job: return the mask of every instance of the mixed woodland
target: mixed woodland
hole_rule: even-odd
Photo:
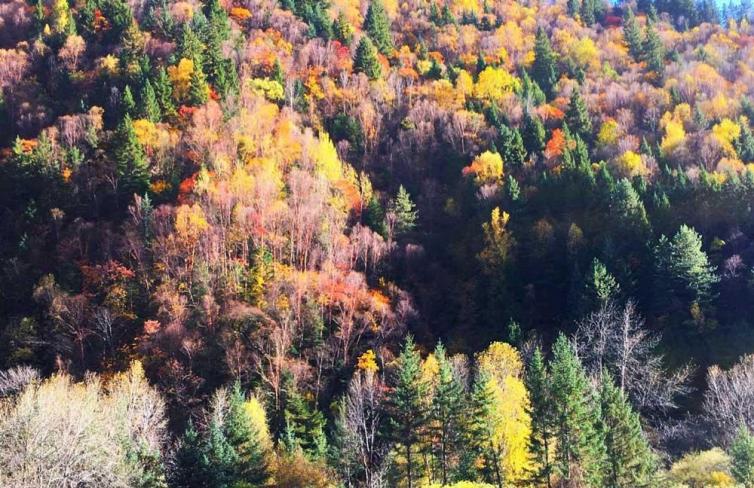
[[[1,0],[0,5],[0,486],[186,488],[314,487],[586,487],[754,487],[754,26],[752,5],[699,0],[203,0]]]

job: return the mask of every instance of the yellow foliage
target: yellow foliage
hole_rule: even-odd
[[[252,396],[244,403],[244,409],[252,426],[256,432],[261,446],[264,450],[268,450],[272,448],[272,442],[267,423],[266,413],[263,406],[256,397]]]
[[[477,14],[481,11],[477,0],[453,0],[451,3],[451,7],[453,11],[456,15],[461,15],[470,13]]]
[[[501,342],[493,342],[482,352],[477,355],[477,363],[479,370],[484,372],[497,380],[501,385],[507,376],[511,376],[516,378],[520,377],[523,369],[523,363],[519,353],[514,347],[509,344]]]
[[[504,69],[487,66],[479,75],[478,81],[475,87],[474,93],[477,98],[492,101],[499,101],[507,94],[519,89],[520,87],[520,81],[514,76]]]
[[[731,156],[735,156],[736,153],[732,143],[740,137],[741,129],[738,123],[735,122],[728,118],[724,118],[721,122],[712,127],[713,137],[719,142],[725,153]]]
[[[331,182],[337,182],[343,178],[343,167],[338,157],[337,151],[330,138],[326,132],[322,132],[319,137],[313,156],[317,170],[320,174],[324,175],[327,180]]]
[[[599,62],[599,52],[594,42],[588,37],[584,37],[570,44],[570,49],[569,51],[572,59],[579,65],[583,67],[593,66],[597,66]]]
[[[358,358],[356,368],[363,371],[368,372],[375,373],[379,371],[379,367],[376,361],[376,356],[373,350],[370,349],[365,352]]]
[[[603,123],[600,128],[598,135],[598,144],[602,146],[610,146],[616,143],[619,136],[618,125],[617,120],[610,118]]]
[[[474,87],[474,83],[472,77],[467,71],[462,69],[460,70],[456,79],[456,90],[465,97],[472,95]]]
[[[661,150],[664,155],[668,155],[680,145],[684,141],[686,134],[682,123],[671,119],[665,125],[665,136],[662,138],[660,146]]]
[[[730,457],[718,447],[706,451],[688,454],[675,463],[671,468],[669,474],[670,481],[682,486],[696,486],[709,488],[716,487],[731,487],[736,485],[729,474],[730,464]]]
[[[98,64],[99,70],[105,74],[112,75],[117,73],[118,69],[118,58],[111,54],[106,55],[98,60]]]
[[[249,87],[252,92],[256,94],[261,95],[271,101],[278,101],[284,99],[284,88],[280,83],[274,80],[270,80],[269,78],[254,78],[249,81]]]
[[[64,33],[71,21],[70,8],[67,0],[54,0],[52,4],[52,8],[51,17],[52,15],[53,28],[56,33]]]
[[[496,183],[500,181],[503,175],[504,164],[502,158],[499,153],[494,153],[489,151],[485,151],[474,159],[471,164],[463,169],[463,175],[473,174],[475,177],[475,182],[480,185],[491,183]]]
[[[140,144],[146,147],[153,147],[159,142],[159,132],[154,123],[146,119],[138,119],[133,122],[133,126],[136,137]]]
[[[175,229],[180,238],[187,240],[195,240],[210,227],[206,219],[202,207],[197,204],[189,205],[184,204],[177,208],[176,212]]]
[[[645,175],[648,171],[642,160],[641,155],[629,150],[623,153],[617,160],[618,169],[621,176],[631,177]]]
[[[434,353],[430,353],[422,363],[422,381],[427,384],[432,386],[433,388],[436,383],[436,380],[439,374],[440,368],[439,363]]]
[[[193,60],[182,58],[177,65],[168,67],[167,71],[173,85],[173,95],[176,100],[181,100],[185,98],[188,93],[190,82],[194,69],[194,64]]]

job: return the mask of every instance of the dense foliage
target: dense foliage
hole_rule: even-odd
[[[557,1],[305,0],[8,0],[0,5],[0,463],[0,486],[276,487],[327,486],[561,486],[565,487],[754,486],[754,322],[754,35],[748,3],[717,5],[709,0]]]

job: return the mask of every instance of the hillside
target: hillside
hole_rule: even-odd
[[[0,486],[227,487],[425,486],[646,487],[754,486],[754,165],[754,30],[749,3],[717,5],[710,0],[567,1],[457,0],[188,0],[5,0],[0,9]]]

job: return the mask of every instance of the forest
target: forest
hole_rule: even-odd
[[[754,25],[754,5],[745,0],[356,0],[0,0],[0,486],[11,488],[442,488],[690,488],[754,486]]]

